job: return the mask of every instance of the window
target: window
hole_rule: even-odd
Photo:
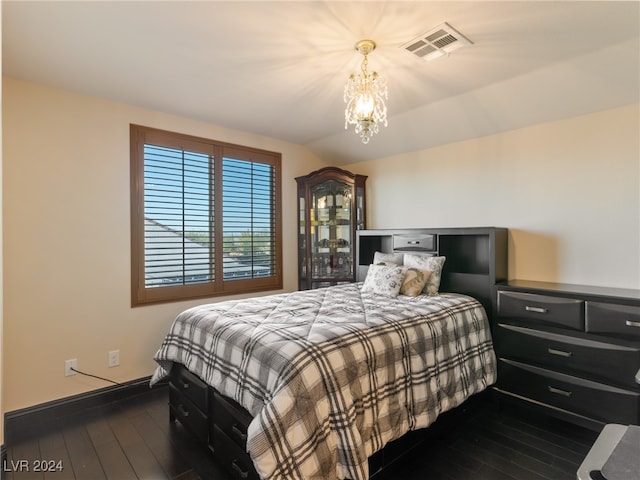
[[[280,189],[281,154],[163,131],[131,124],[131,175],[132,305],[139,305],[211,296],[263,291],[282,288],[281,208]]]

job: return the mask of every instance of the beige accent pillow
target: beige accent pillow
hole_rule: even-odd
[[[411,267],[423,270],[429,270],[431,273],[423,289],[423,293],[430,295],[437,295],[441,280],[443,266],[447,257],[441,256],[428,256],[422,255],[404,254],[404,263],[405,267]]]
[[[403,283],[400,290],[400,294],[414,297],[421,294],[431,274],[430,270],[422,270],[415,268],[407,268]]]

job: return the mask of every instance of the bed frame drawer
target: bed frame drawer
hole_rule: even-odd
[[[549,296],[527,293],[504,291],[499,291],[497,296],[498,310],[498,316],[503,317],[517,318],[538,323],[542,323],[579,330],[584,330],[584,301],[576,299]]]
[[[213,430],[213,447],[214,453],[218,459],[231,474],[232,478],[246,480],[260,480],[253,466],[253,463],[249,455],[224,433],[221,429],[214,425]]]
[[[585,377],[634,388],[638,388],[635,377],[640,368],[640,346],[632,347],[558,334],[530,328],[499,323],[496,330],[496,341],[499,345],[500,356],[568,373],[572,372]]]
[[[640,393],[622,389],[599,383],[504,359],[499,359],[499,389],[503,391],[527,398],[540,403],[590,418],[602,423],[637,424],[640,419]]]
[[[208,387],[204,382],[181,365],[176,363],[172,368],[171,375],[171,385],[198,407],[203,412],[207,410]]]
[[[397,234],[393,235],[393,251],[397,252],[401,252],[405,251],[410,252],[436,252],[436,235],[430,234],[423,234],[413,233],[411,234]]]
[[[246,451],[247,430],[252,418],[245,409],[232,400],[222,396],[217,392],[213,392],[212,399],[213,404],[212,408],[215,413],[215,426],[225,433],[227,437],[233,440],[237,446]]]
[[[171,384],[169,387],[169,395],[170,409],[172,417],[179,420],[188,430],[192,432],[199,441],[206,443],[208,439],[208,423],[206,415],[198,408],[184,395],[180,392]]]
[[[610,334],[628,338],[640,339],[640,306],[634,306],[595,302],[588,301],[586,304],[586,331],[591,333]]]

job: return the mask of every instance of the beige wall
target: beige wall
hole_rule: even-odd
[[[368,228],[478,226],[500,226],[509,228],[509,277],[523,279],[640,289],[640,115],[638,104],[407,154],[346,166],[352,171],[367,175]],[[384,129],[368,146],[375,148],[375,142],[384,140]]]
[[[0,446],[4,446],[4,421],[3,384],[4,356],[3,347],[4,339],[3,330],[4,321],[3,310],[3,275],[0,275]],[[2,175],[3,167],[2,157],[3,159],[1,148],[0,150],[0,272],[3,272],[3,267],[2,242],[3,236],[2,205]],[[2,101],[0,95],[0,145],[2,145]],[[2,38],[2,7],[0,4],[0,38]],[[2,87],[2,67],[0,61],[0,91]]]
[[[64,359],[79,358],[79,368],[121,382],[150,375],[155,366],[151,358],[177,312],[200,301],[130,308],[129,205],[129,126],[130,122],[279,151],[283,154],[285,290],[296,289],[295,177],[324,165],[301,146],[8,78],[3,83],[4,376],[2,382],[5,412],[107,386],[104,382],[79,376],[63,377]],[[510,277],[635,288],[640,288],[640,182],[639,109],[636,105],[403,155],[347,166],[350,170],[367,175],[369,228],[473,226],[496,225],[510,228]],[[121,350],[121,367],[107,369],[107,351]],[[367,147],[384,140],[384,129]]]
[[[176,313],[203,300],[130,308],[129,124],[134,123],[281,152],[283,169],[284,291],[297,289],[297,261],[295,217],[296,203],[295,176],[305,174],[324,165],[304,148],[284,142],[25,82],[5,77],[3,82],[4,144],[4,339],[5,369],[3,381],[5,412],[107,386],[105,382],[80,376],[63,377],[65,359],[78,358],[79,369],[118,381],[126,381],[150,375],[155,367],[152,358]],[[107,351],[116,349],[121,351],[121,366],[107,368]]]

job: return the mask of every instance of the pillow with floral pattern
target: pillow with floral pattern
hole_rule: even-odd
[[[373,262],[374,264],[397,265],[399,266],[403,265],[403,257],[404,257],[403,253],[384,253],[377,250],[374,254],[374,258]]]
[[[370,292],[386,296],[394,297],[398,295],[400,291],[405,274],[405,269],[400,266],[390,266],[371,264],[369,268],[361,290],[363,292]]]

